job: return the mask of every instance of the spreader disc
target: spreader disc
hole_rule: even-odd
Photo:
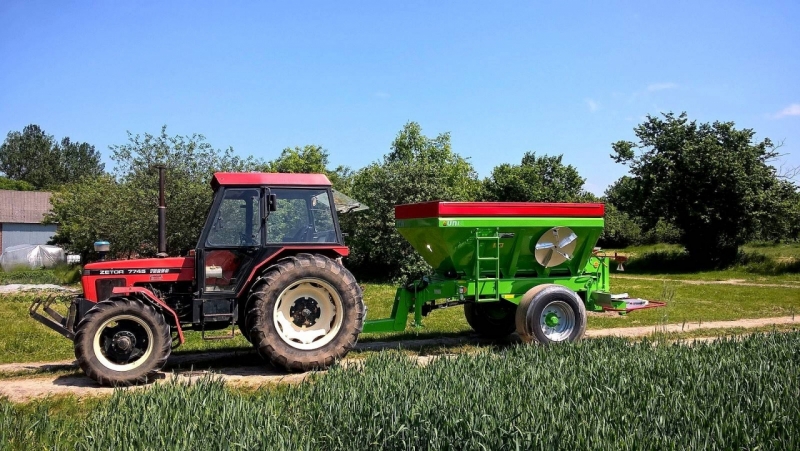
[[[577,236],[569,227],[553,227],[542,235],[535,245],[535,257],[538,263],[546,268],[554,267],[572,259],[575,248],[577,244]]]

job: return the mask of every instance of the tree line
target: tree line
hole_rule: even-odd
[[[620,141],[613,144],[611,158],[629,168],[629,174],[616,181],[600,198],[584,190],[584,179],[573,165],[564,164],[562,157],[526,152],[518,164],[506,163],[496,166],[488,177],[481,180],[470,161],[453,150],[448,132],[429,138],[416,122],[405,123],[381,159],[357,170],[342,166],[331,167],[327,150],[317,145],[287,148],[273,161],[237,156],[232,148],[216,149],[202,135],[170,136],[164,126],[158,134],[128,135],[127,143],[111,146],[112,173],[106,172],[93,146],[64,139],[59,142],[34,125],[8,135],[0,150],[0,189],[53,189],[51,222],[60,224],[53,242],[85,255],[97,239],[109,240],[117,257],[148,256],[157,253],[157,163],[167,167],[167,201],[168,252],[181,256],[194,247],[213,195],[208,181],[215,171],[305,172],[327,174],[336,189],[369,206],[367,210],[339,217],[352,253],[347,263],[362,279],[398,279],[429,271],[427,265],[394,229],[394,205],[432,200],[463,201],[606,202],[606,226],[600,244],[611,248],[651,242],[680,242],[701,267],[722,267],[734,262],[739,245],[752,240],[765,241],[797,240],[800,233],[800,193],[795,182],[779,173],[774,164],[779,155],[775,144],[768,139],[756,141],[753,129],[736,129],[732,122],[696,123],[683,114],[669,113],[648,117],[633,130],[637,141]]]

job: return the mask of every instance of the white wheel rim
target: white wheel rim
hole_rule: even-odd
[[[111,370],[122,372],[130,371],[137,368],[147,361],[153,350],[153,334],[151,329],[141,318],[131,315],[117,315],[105,321],[98,329],[94,336],[93,343],[93,350],[96,357],[101,364]],[[122,339],[130,335],[139,335],[132,345],[139,352],[133,361],[126,361],[124,353],[114,352],[115,346],[115,338]]]
[[[281,339],[294,348],[302,350],[310,350],[317,349],[331,342],[340,330],[343,320],[343,308],[341,298],[337,290],[328,283],[322,280],[309,278],[296,281],[280,293],[274,307],[273,316],[274,325]]]
[[[575,327],[575,315],[571,307],[566,302],[560,301],[555,301],[546,305],[542,311],[539,321],[540,327],[542,332],[547,339],[554,342],[564,341],[568,339],[572,333]],[[552,318],[557,318],[557,324],[552,325]],[[547,324],[549,319],[551,324]]]

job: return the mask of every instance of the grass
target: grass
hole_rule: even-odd
[[[614,292],[623,293],[646,299],[668,301],[667,307],[637,311],[624,316],[610,316],[590,317],[588,328],[629,327],[688,322],[701,322],[784,316],[800,314],[800,285],[796,288],[729,285],[719,284],[694,284],[654,280],[618,278],[612,275],[611,285]],[[664,299],[664,288],[675,291],[672,299]]]
[[[605,255],[617,253],[628,256],[629,260],[625,265],[625,272],[639,274],[662,275],[704,279],[737,278],[747,280],[762,280],[766,277],[777,277],[781,280],[800,281],[800,243],[777,244],[765,243],[755,243],[742,246],[736,263],[730,268],[715,271],[695,270],[693,260],[680,245],[661,244],[604,250]],[[616,265],[612,265],[612,272],[616,272]]]
[[[74,358],[72,342],[30,318],[28,314],[28,307],[36,295],[30,294],[0,295],[0,317],[5,322],[0,330],[0,363],[46,361],[53,361]]]
[[[0,271],[0,285],[9,284],[45,284],[70,285],[79,283],[82,270],[80,266],[62,264],[50,269],[37,269],[19,268],[8,271]]]
[[[144,390],[115,392],[110,398],[81,401],[69,397],[16,405],[0,399],[0,446],[9,449],[351,449],[498,449],[799,449],[800,437],[800,362],[797,358],[800,333],[760,335],[692,346],[654,345],[650,342],[634,343],[619,339],[589,340],[574,345],[513,347],[499,352],[486,352],[436,360],[422,367],[397,353],[381,353],[366,359],[362,366],[339,367],[299,384],[240,390],[206,377],[190,385],[175,382],[155,385]]]
[[[800,315],[800,288],[740,286],[732,285],[700,285],[637,279],[622,279],[612,276],[612,286],[615,292],[627,292],[631,295],[648,299],[663,299],[665,285],[674,291],[674,296],[665,308],[637,311],[626,316],[612,315],[590,316],[588,327],[592,329],[615,327],[629,327],[688,322],[702,322],[748,318]],[[6,326],[0,329],[0,363],[69,360],[74,357],[71,342],[29,318],[27,309],[34,296],[30,294],[0,296],[0,315],[6,319]],[[465,320],[462,307],[458,306],[434,311],[423,320],[423,328],[416,330],[410,327],[403,333],[363,334],[360,338],[361,342],[469,335],[472,331]],[[368,318],[376,319],[390,315],[395,286],[386,284],[364,284],[365,301],[368,307]],[[187,343],[176,349],[175,354],[198,352],[215,349],[248,349],[252,346],[239,334],[234,340],[203,341],[199,332],[186,331]]]

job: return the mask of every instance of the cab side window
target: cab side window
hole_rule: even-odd
[[[257,246],[261,244],[261,238],[260,189],[227,189],[220,205],[215,214],[214,221],[209,232],[206,244],[213,247],[228,247]]]

